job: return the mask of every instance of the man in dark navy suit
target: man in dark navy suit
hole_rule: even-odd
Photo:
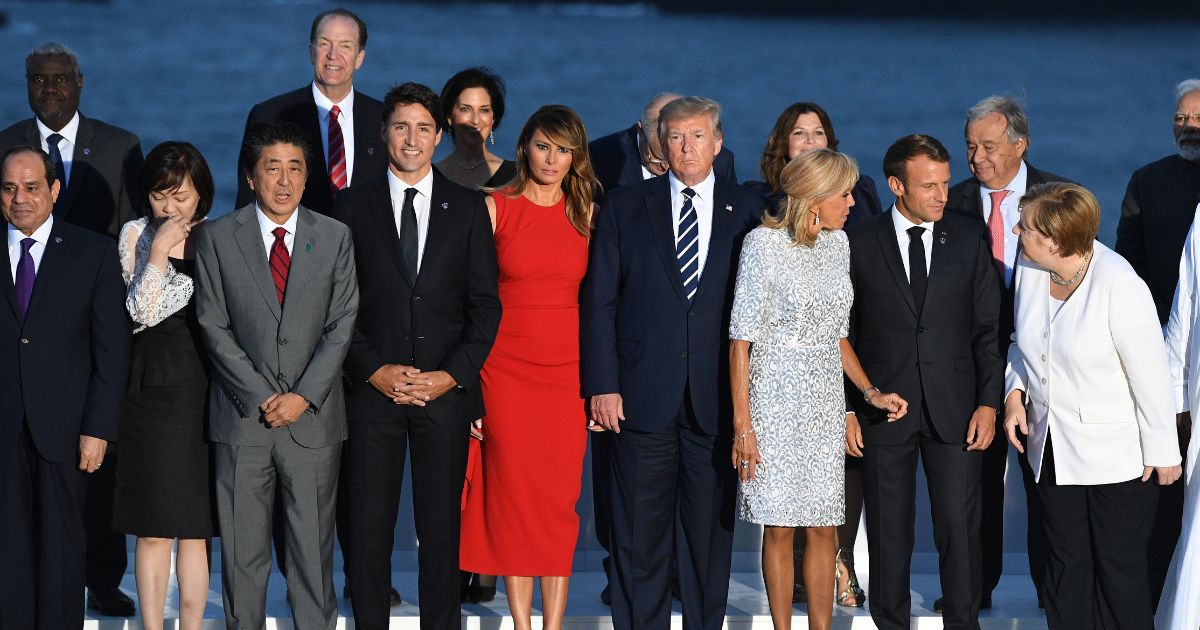
[[[0,161],[0,209],[7,224],[7,252],[1,284],[5,304],[0,305],[0,342],[7,350],[0,357],[0,504],[5,507],[0,523],[0,555],[6,564],[0,574],[0,626],[7,628],[77,628],[83,625],[86,545],[83,515],[89,475],[102,468],[109,443],[115,440],[129,360],[131,330],[124,307],[125,289],[113,240],[51,216],[61,189],[51,157],[34,146],[19,146],[6,151]]]
[[[729,584],[736,479],[728,461],[731,425],[727,359],[729,312],[742,238],[761,220],[763,198],[713,173],[713,162],[721,147],[720,108],[713,100],[684,96],[663,106],[657,131],[670,167],[667,175],[609,192],[598,213],[581,300],[581,357],[583,394],[588,397],[592,419],[614,434],[609,474],[612,481],[612,613],[616,628],[668,628],[671,622],[670,589],[672,558],[676,561],[685,628],[719,628],[723,625]]]

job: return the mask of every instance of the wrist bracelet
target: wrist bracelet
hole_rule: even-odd
[[[865,402],[870,402],[870,393],[875,392],[882,393],[880,389],[876,386],[872,386],[864,390],[863,394]]]
[[[734,437],[733,440],[735,442],[743,439],[754,433],[756,431],[752,428]]]

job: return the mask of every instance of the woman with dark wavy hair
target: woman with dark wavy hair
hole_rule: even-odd
[[[458,72],[445,83],[440,96],[444,119],[443,125],[451,137],[453,151],[436,165],[439,171],[451,181],[472,189],[489,189],[502,187],[512,181],[516,173],[516,164],[493,153],[488,147],[495,145],[494,131],[499,128],[505,112],[505,85],[503,79],[491,69],[484,67],[471,67]]]
[[[517,145],[517,176],[509,187],[493,192],[487,201],[493,222],[499,272],[499,293],[504,314],[495,342],[480,375],[487,414],[475,427],[482,468],[472,476],[462,521],[460,564],[464,570],[503,576],[509,605],[517,630],[529,630],[535,576],[541,579],[544,629],[561,629],[579,524],[575,506],[579,497],[588,426],[580,393],[578,292],[586,269],[595,193],[600,189],[588,157],[586,129],[576,113],[563,105],[547,105],[536,111],[523,128]]]

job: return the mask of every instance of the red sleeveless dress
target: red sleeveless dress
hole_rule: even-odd
[[[584,402],[580,397],[578,292],[587,265],[587,239],[574,228],[565,215],[565,200],[550,207],[538,206],[523,196],[509,197],[511,189],[491,194],[496,206],[495,243],[499,268],[499,294],[503,310],[497,338],[480,375],[486,412],[478,467],[470,475],[462,516],[460,563],[462,570],[493,575],[536,576],[570,576],[580,519],[575,509],[579,496],[587,437]]]

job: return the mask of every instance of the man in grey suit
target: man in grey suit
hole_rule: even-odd
[[[341,443],[347,436],[342,370],[358,308],[358,293],[351,235],[344,225],[300,206],[311,149],[302,130],[288,123],[257,126],[247,136],[240,162],[257,201],[204,226],[197,238],[196,308],[214,379],[209,398],[209,437],[214,443],[217,509],[221,535],[223,600],[228,628],[262,629],[271,556],[272,505],[277,482],[283,497],[283,517],[287,535],[285,575],[296,629],[335,627],[338,607],[332,582],[334,518]]]

